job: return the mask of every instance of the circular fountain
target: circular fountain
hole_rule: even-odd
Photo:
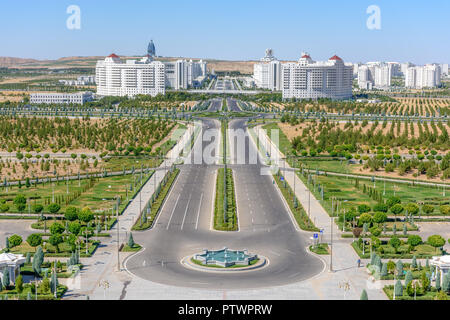
[[[200,270],[215,271],[232,271],[251,270],[259,268],[266,264],[266,258],[258,255],[249,253],[247,249],[241,250],[231,250],[225,247],[225,248],[218,250],[212,250],[204,249],[202,253],[198,253],[183,259],[182,263],[186,266]]]

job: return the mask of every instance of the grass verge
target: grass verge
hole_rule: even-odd
[[[132,228],[132,230],[139,231],[145,230],[149,229],[152,225],[164,202],[174,182],[180,171],[181,170],[176,168],[171,173],[170,171],[165,184],[162,184],[161,190],[158,196],[156,197],[151,205],[151,208],[149,216],[147,216],[147,221],[143,221],[142,216],[139,217],[136,222]]]
[[[301,204],[295,196],[295,198],[292,190],[285,180],[283,181],[281,180],[282,176],[279,172],[272,176],[276,182],[278,187],[289,206],[290,209],[293,214],[295,219],[299,226],[302,230],[315,232],[320,231],[312,222]]]
[[[237,221],[236,198],[235,200],[234,181],[232,171],[231,169],[227,169],[226,187],[227,199],[227,208],[226,212],[227,222],[224,221],[224,168],[218,169],[216,188],[215,202],[214,217],[214,229],[222,231],[236,231],[238,228]]]

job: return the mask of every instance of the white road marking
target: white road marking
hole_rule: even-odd
[[[201,206],[202,205],[203,193],[201,193],[200,202],[198,210],[197,218],[196,223],[195,229],[197,230],[198,227],[199,217]]]
[[[270,252],[278,256],[280,256],[280,254],[276,252],[275,252],[272,250],[270,250]]]
[[[189,197],[188,202],[186,206],[186,207],[183,219],[181,226],[181,230],[183,230],[183,226],[185,221],[186,216],[190,202],[192,194],[192,192]]]
[[[182,194],[179,194],[175,204],[174,206],[170,217],[169,220],[166,230],[168,230],[170,225],[171,220],[175,210],[178,202],[181,195]]]
[[[300,274],[302,272],[297,272],[299,273],[296,273],[288,277],[288,278],[292,278]]]

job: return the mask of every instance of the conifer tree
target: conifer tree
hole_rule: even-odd
[[[366,291],[364,288],[361,294],[360,299],[361,300],[368,300],[368,296]]]

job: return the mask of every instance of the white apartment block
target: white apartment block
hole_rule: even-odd
[[[361,89],[370,90],[374,87],[379,88],[386,88],[391,86],[392,75],[393,69],[392,64],[388,63],[374,62],[370,62],[365,65],[360,66],[358,69],[358,85]]]
[[[320,62],[314,62],[307,53],[303,53],[298,63],[287,63],[282,65],[282,93],[283,99],[308,99],[327,98],[335,100],[340,99],[348,99],[352,97],[353,67],[345,65],[343,60],[336,55],[332,57],[328,61]]]
[[[399,68],[401,68],[400,72],[401,70],[402,75],[406,77],[407,69],[415,66],[415,65],[409,62],[405,62],[407,63],[401,63],[401,67]]]
[[[34,93],[30,94],[30,103],[33,104],[83,104],[86,102],[93,100],[93,92],[79,92],[77,93]]]
[[[373,78],[370,70],[368,66],[363,65],[358,68],[357,79],[358,77],[358,85],[360,89],[368,90],[372,90],[374,82],[373,83]]]
[[[266,56],[260,60],[262,62],[254,64],[254,71],[253,78],[255,83],[258,88],[273,90],[277,91],[281,90],[281,64],[272,54],[272,49],[266,49]]]
[[[117,55],[112,54],[103,60],[98,60],[96,67],[96,72],[97,94],[101,96],[134,96],[139,94],[155,96],[159,94],[165,94],[165,67],[163,63],[158,61],[152,61],[150,56],[143,57],[140,61],[132,60],[122,61]]]
[[[406,72],[405,79],[405,87],[410,88],[420,89],[425,88],[430,88],[437,87],[441,85],[441,69],[439,65],[435,64],[430,64],[428,65],[408,68]]]
[[[440,67],[441,67],[441,71],[442,75],[449,75],[449,65],[447,64],[441,64]]]
[[[195,85],[196,83],[201,82],[206,78],[207,74],[207,63],[202,60],[195,62],[192,60],[189,61],[185,60],[178,60],[171,62],[164,62],[165,66],[165,86],[171,88],[178,90],[181,89],[186,89]]]

